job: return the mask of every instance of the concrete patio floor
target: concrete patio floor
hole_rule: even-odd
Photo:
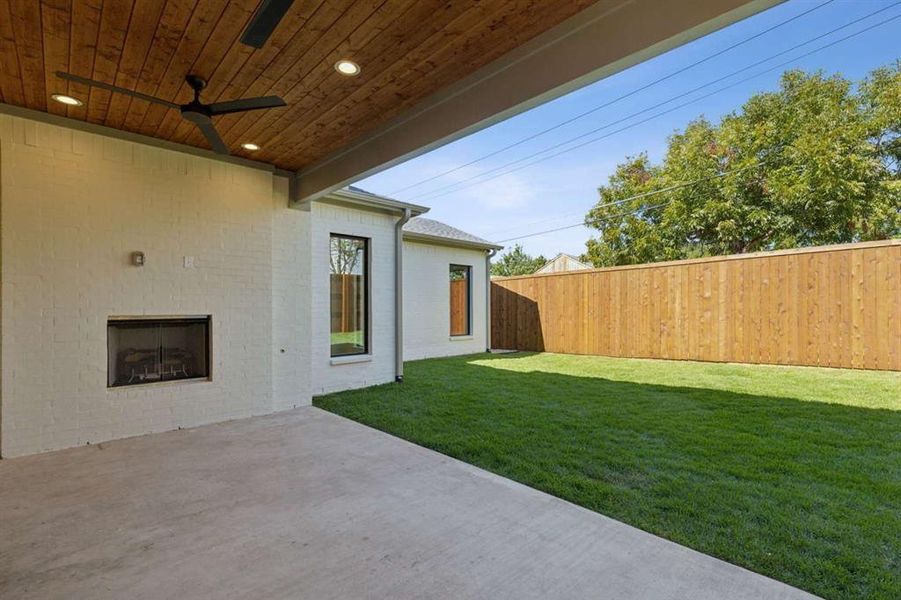
[[[391,598],[606,598],[677,599],[814,598],[803,592],[420,447],[312,407],[286,413],[118,441],[41,455],[0,461],[0,599],[15,600],[26,598],[255,598]]]

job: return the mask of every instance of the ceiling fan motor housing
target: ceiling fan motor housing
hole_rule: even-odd
[[[181,106],[180,111],[183,117],[192,122],[197,124],[210,122],[212,114],[207,105],[203,104],[200,100],[200,93],[206,86],[206,81],[202,78],[198,76],[189,74],[185,78],[186,83],[194,90],[194,99],[190,102]]]
[[[195,92],[195,100],[199,95],[200,91],[206,87],[207,83],[204,79],[200,77],[195,75],[190,74],[185,77],[185,80],[188,84]]]
[[[205,123],[210,121],[212,116],[208,106],[205,105],[196,100],[195,100],[187,104],[182,105],[180,110],[183,118],[195,123]]]

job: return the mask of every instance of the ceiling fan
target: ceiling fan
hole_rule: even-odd
[[[135,97],[143,100],[179,110],[183,118],[195,124],[207,140],[215,152],[227,155],[231,153],[215,128],[212,118],[219,115],[286,106],[284,100],[277,96],[256,97],[205,104],[200,101],[200,93],[206,86],[206,80],[194,75],[186,76],[185,81],[194,91],[194,97],[191,102],[181,105],[162,99],[124,88],[85,78],[58,70],[56,76],[69,81]]]

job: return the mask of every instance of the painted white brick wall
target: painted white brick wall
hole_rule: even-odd
[[[272,371],[273,411],[290,409],[302,405],[309,405],[311,401],[310,322],[311,279],[309,258],[311,239],[310,233],[311,217],[309,212],[287,209],[288,179],[274,176],[272,203],[273,222],[271,263],[272,275],[272,336],[273,350]]]
[[[322,202],[314,202],[311,208],[312,218],[312,248],[310,252],[313,283],[312,290],[312,344],[311,349],[313,393],[320,394],[394,381],[394,226],[398,218],[378,211],[344,207]],[[370,361],[346,364],[332,364],[330,352],[329,241],[332,233],[352,235],[370,239]]]
[[[2,455],[14,456],[265,413],[309,402],[309,214],[287,209],[285,182],[262,171],[0,114],[0,236],[2,240],[2,360],[0,394]],[[106,388],[106,322],[109,315],[173,315],[213,314],[213,381],[180,382],[114,389]],[[145,251],[148,265],[140,268],[129,265],[129,253],[136,250]],[[183,268],[183,256],[194,256],[194,269]]]
[[[486,346],[485,253],[482,251],[405,241],[404,248],[404,359],[409,360],[485,352]],[[450,311],[449,268],[451,264],[472,266],[472,336],[452,339],[450,335]]]

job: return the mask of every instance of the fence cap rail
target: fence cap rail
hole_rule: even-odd
[[[701,258],[617,266],[562,272],[557,272],[515,276],[496,276],[491,278],[492,282],[512,281],[534,278],[558,277],[628,270],[649,269],[697,264],[776,257],[781,256],[831,252],[886,247],[901,246],[901,239],[894,239],[798,248],[790,249],[718,256]]]

